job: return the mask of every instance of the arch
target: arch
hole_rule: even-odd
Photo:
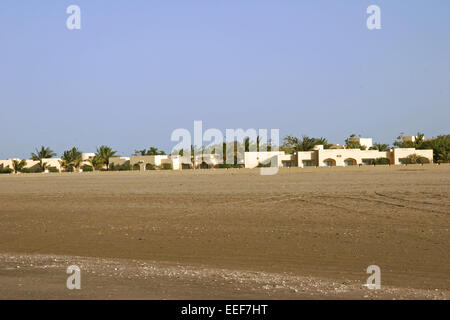
[[[352,158],[348,158],[344,160],[344,166],[353,166],[357,165],[357,163],[356,159]]]
[[[154,170],[156,169],[155,165],[151,164],[152,163],[148,163],[145,165],[145,169],[146,171],[149,170]]]
[[[336,161],[334,159],[328,158],[329,159],[325,159],[323,162],[324,166],[333,167],[331,166],[336,166]]]
[[[363,166],[370,165],[374,165],[376,160],[375,158],[363,158],[362,160],[362,164]]]
[[[133,165],[133,170],[140,171],[140,165],[137,163]]]
[[[200,169],[209,169],[210,167],[210,165],[206,162],[204,161],[199,165]]]

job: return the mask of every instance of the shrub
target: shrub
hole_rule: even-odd
[[[132,167],[130,163],[128,162],[127,162],[121,166],[120,171],[128,171],[132,170]]]
[[[419,156],[416,154],[412,154],[407,157],[403,159],[401,159],[402,164],[421,164],[430,163],[429,159]]]
[[[41,173],[42,171],[40,167],[32,167],[30,168],[24,168],[19,172],[24,173]]]
[[[377,165],[389,165],[390,163],[388,159],[386,158],[377,158],[376,160],[375,158],[374,164]]]
[[[228,169],[233,168],[242,168],[245,166],[241,164],[235,165],[237,164],[220,164],[215,167],[220,168],[224,168]]]
[[[256,167],[261,168],[266,168],[271,167],[271,162],[267,162],[269,163],[258,163],[258,166]]]
[[[163,163],[161,167],[163,170],[171,170],[172,168],[172,164],[168,163]]]
[[[154,164],[152,164],[148,163],[147,165],[146,163],[145,169],[148,170],[156,170],[156,168]],[[138,169],[139,171],[139,168]]]
[[[84,171],[82,172],[91,172],[93,171],[93,167],[88,165],[85,165],[80,168]]]
[[[426,164],[430,163],[429,159],[428,159],[424,157],[420,157],[417,159],[417,163],[422,164]]]
[[[128,162],[121,165],[116,165],[112,164],[111,163],[109,171],[128,171],[132,170],[132,167],[130,163]]]
[[[3,168],[1,169],[0,170],[0,174],[9,174],[13,172],[13,169],[7,168]]]
[[[59,170],[55,167],[49,167],[48,169],[49,173],[59,173]]]

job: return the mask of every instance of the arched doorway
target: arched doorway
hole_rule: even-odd
[[[323,162],[324,166],[330,167],[335,166],[336,166],[336,161],[334,159],[328,158],[327,160],[326,158]]]
[[[209,169],[210,167],[208,163],[204,161],[200,164],[199,168],[200,166],[200,169]]]
[[[344,166],[353,166],[357,165],[357,161],[355,159],[351,158],[348,158],[344,160]]]

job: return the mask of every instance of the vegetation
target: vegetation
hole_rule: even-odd
[[[10,168],[0,168],[0,174],[11,174],[14,170]]]
[[[367,148],[366,146],[362,146],[359,142],[354,140],[355,138],[356,140],[357,136],[356,134],[351,134],[350,137],[345,140],[345,147],[348,149],[355,149],[366,150]]]
[[[260,168],[264,168],[271,167],[271,162],[266,162],[268,163],[258,163],[258,166],[256,167]]]
[[[43,172],[47,168],[47,164],[42,160],[47,159],[48,159],[53,157],[57,155],[48,147],[41,146],[41,148],[39,151],[36,147],[35,153],[31,153],[31,159],[35,161],[39,161],[39,166],[41,171]]]
[[[416,136],[414,141],[403,141],[403,134],[400,135],[394,143],[394,146],[401,148],[415,148],[419,150],[422,149],[432,149],[433,151],[434,162],[439,163],[450,163],[450,135],[441,135],[434,138],[424,140],[424,134],[419,132]]]
[[[439,163],[450,163],[450,134],[445,135],[441,135],[435,138],[425,140],[422,144],[421,147],[425,149],[433,149],[434,162]]]
[[[89,164],[90,163],[93,170],[100,170],[104,167],[104,163],[102,159],[97,155],[96,155],[88,160]]]
[[[243,168],[244,152],[257,151],[273,151],[272,142],[262,144],[259,135],[254,142],[248,136],[241,142],[237,141],[227,142],[213,146],[205,147],[191,146],[191,163],[193,164],[193,155],[210,154],[215,154],[223,159],[223,163],[213,166],[217,168]],[[60,161],[61,167],[68,171],[73,171],[79,168],[86,172],[104,169],[117,171],[132,170],[132,166],[128,163],[121,165],[110,165],[109,159],[117,154],[111,147],[103,145],[96,149],[96,155],[88,160],[91,165],[82,165],[82,153],[75,147],[63,153]],[[450,163],[450,134],[442,135],[425,140],[424,134],[419,132],[415,137],[414,141],[404,141],[403,132],[392,145],[399,148],[432,149],[435,163]],[[0,173],[28,173],[48,171],[53,172],[59,172],[56,168],[49,167],[45,160],[52,158],[57,155],[48,147],[42,146],[31,154],[31,159],[39,163],[30,168],[25,168],[27,164],[26,160],[12,160],[11,168],[0,168]],[[312,151],[316,145],[323,145],[325,149],[334,148],[325,138],[315,138],[304,135],[300,138],[288,135],[284,139],[280,150],[290,154],[300,151]],[[430,160],[416,154],[412,154],[401,160],[404,164],[428,163]],[[345,140],[345,148],[366,150],[366,146],[361,146],[359,142],[355,140],[357,134],[353,134]],[[149,149],[137,150],[135,155],[166,155],[165,152],[155,147],[150,147]],[[389,151],[391,147],[387,144],[375,143],[369,150]],[[171,164],[167,163],[158,168],[151,164],[146,164],[146,170],[154,170],[158,169],[169,170],[173,168]],[[369,163],[376,165],[387,165],[390,161],[386,158],[377,158]],[[200,168],[210,168],[206,163],[201,163]],[[177,154],[182,156],[187,152],[181,149]],[[258,167],[270,166],[270,164],[260,163]],[[227,157],[232,159],[231,164],[227,164]]]
[[[284,151],[289,154],[292,154],[299,151],[308,151],[312,150],[317,145],[323,145],[325,149],[329,149],[331,146],[325,138],[311,138],[305,135],[300,138],[293,136],[286,136],[283,140],[283,144],[279,150]]]
[[[101,163],[106,166],[106,170],[109,170],[109,160],[110,158],[115,156],[117,152],[118,151],[113,151],[112,148],[109,147],[105,145],[103,145],[98,148],[97,147],[95,158],[96,156],[98,162]]]
[[[404,137],[403,133],[402,133],[398,136],[396,141],[392,144],[395,146],[401,148],[408,148],[425,149],[423,145],[424,141],[424,134],[419,132],[415,137],[415,141],[403,141],[403,137]]]
[[[376,160],[375,158],[374,164],[377,165],[389,165],[390,163],[389,159],[385,158],[377,158]]]
[[[121,165],[119,165],[111,164],[110,169],[112,171],[128,171],[132,170],[132,167],[130,163],[128,162],[125,163]]]
[[[388,151],[390,150],[390,146],[387,144],[376,143],[369,149],[372,150],[384,151]]]
[[[72,172],[80,167],[82,160],[82,154],[75,146],[71,149],[63,152],[63,155],[60,162],[61,166],[62,167],[67,171]]]
[[[81,165],[81,169],[84,171],[82,172],[93,172],[94,170],[93,166],[88,165],[84,165],[82,167]]]
[[[218,165],[214,167],[219,168],[226,169],[237,168],[243,168],[243,165],[235,164],[218,164]]]
[[[168,163],[163,163],[161,167],[163,170],[171,170],[172,168],[172,164]]]
[[[403,159],[400,160],[402,164],[422,164],[429,163],[429,160],[416,154],[412,154],[407,157]]]
[[[159,149],[155,147],[150,147],[147,151],[147,149],[140,150],[136,150],[135,153],[136,155],[143,156],[148,156],[161,155],[165,155],[167,154],[163,151],[161,150],[157,150]]]
[[[260,135],[256,137],[256,142],[251,140],[250,139],[249,137],[245,138],[244,141],[244,148],[245,152],[252,152],[257,151],[255,152],[266,151],[271,151],[272,149],[272,145],[270,140],[266,143],[262,143]],[[239,142],[235,141],[234,143],[236,144]]]
[[[12,159],[12,168],[14,173],[17,174],[17,173],[22,171],[26,165],[27,164],[26,160],[18,160],[14,159],[13,161]]]

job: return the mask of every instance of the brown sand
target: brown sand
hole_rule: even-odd
[[[133,172],[0,176],[0,298],[136,298],[140,299],[281,298],[405,298],[448,299],[450,295],[450,165],[393,167],[284,169],[274,176],[260,176],[258,170],[204,170],[176,172]],[[65,268],[74,263],[82,268],[82,290],[72,291],[65,288],[66,275]],[[367,280],[366,268],[373,264],[381,266],[382,290],[371,291],[361,285]]]

